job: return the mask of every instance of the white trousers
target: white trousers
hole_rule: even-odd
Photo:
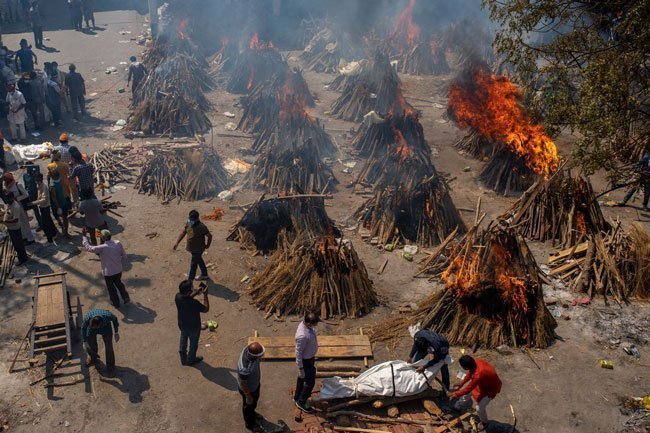
[[[486,409],[491,400],[489,397],[484,397],[478,402],[477,402],[475,407],[480,419],[482,423],[487,423],[489,420]],[[469,395],[464,395],[458,399],[454,406],[457,410],[468,410],[472,403],[472,397]]]
[[[19,139],[24,139],[26,138],[26,134],[25,125],[24,123],[17,124],[12,122],[9,122],[10,134],[12,139],[15,139],[19,137],[17,135],[19,131],[20,133]]]

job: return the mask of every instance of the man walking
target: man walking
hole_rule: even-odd
[[[88,189],[80,191],[80,196],[81,200],[79,208],[80,213],[84,216],[85,227],[90,236],[91,241],[93,245],[98,245],[97,240],[96,231],[107,228],[107,224],[104,217],[105,210],[102,202],[93,196],[93,192]]]
[[[115,367],[115,358],[113,346],[113,331],[116,344],[121,339],[118,331],[119,325],[118,319],[110,311],[102,309],[91,309],[85,316],[81,326],[81,335],[84,347],[87,353],[86,366],[90,367],[91,365],[95,364],[99,356],[98,350],[97,335],[101,335],[104,341],[107,372],[112,373]]]
[[[65,84],[69,94],[71,101],[73,116],[76,120],[79,120],[79,111],[82,115],[86,115],[85,102],[85,97],[86,93],[85,82],[81,74],[76,72],[76,66],[73,64],[69,64],[69,72],[65,78]]]
[[[487,414],[486,407],[496,396],[501,391],[502,383],[493,366],[484,360],[472,357],[468,355],[464,355],[459,359],[459,363],[462,368],[468,372],[460,383],[455,385],[456,391],[449,394],[449,398],[454,398],[466,396],[470,393],[476,404],[479,416],[484,428],[489,421]],[[460,408],[467,405],[471,399],[465,398],[456,403],[456,408]]]
[[[201,283],[198,290],[192,292],[192,282],[189,280],[184,280],[179,285],[179,293],[176,294],[175,301],[178,313],[178,326],[180,330],[180,341],[179,352],[182,365],[193,365],[202,361],[204,357],[196,356],[201,329],[201,322],[200,313],[207,313],[209,310],[209,303],[207,287],[205,284]],[[199,293],[203,293],[203,303],[194,299]],[[188,340],[189,342],[189,354],[188,351]]]
[[[425,370],[446,359],[449,354],[449,342],[444,336],[427,329],[422,329],[415,333],[414,338],[414,343],[411,350],[408,361],[410,363],[415,363],[423,359],[431,353],[432,357],[425,365],[417,367],[416,371],[422,374]],[[443,362],[441,369],[442,381],[446,391],[450,386],[450,379],[448,365]]]
[[[188,221],[179,236],[173,249],[176,250],[180,242],[187,236],[186,250],[191,253],[191,262],[188,276],[188,280],[193,281],[196,275],[197,267],[201,269],[201,274],[196,280],[208,280],[207,268],[202,257],[204,251],[210,247],[212,240],[212,235],[207,227],[200,221],[198,211],[194,210],[189,212]]]
[[[85,190],[90,191],[92,197],[94,197],[94,174],[95,170],[92,164],[84,160],[82,154],[74,147],[70,147],[70,153],[73,163],[73,167],[70,173],[71,186],[78,191],[83,191]]]
[[[140,83],[145,77],[147,72],[146,69],[142,63],[138,62],[136,56],[131,56],[130,59],[131,63],[129,67],[127,81],[127,85],[131,82],[132,95],[135,100],[136,91]]]
[[[261,378],[260,363],[265,351],[264,347],[258,342],[253,342],[244,348],[239,357],[237,367],[237,373],[238,389],[243,401],[242,410],[246,428],[250,431],[257,433],[262,433],[266,431],[258,422],[262,417],[257,414],[256,410],[260,395],[261,385]]]
[[[27,103],[22,93],[16,89],[16,84],[10,84],[7,89],[8,93],[7,94],[6,101],[9,106],[9,111],[7,115],[7,119],[9,123],[10,134],[12,140],[16,140],[19,138],[21,141],[26,139],[26,133],[25,126],[26,114],[25,110]]]
[[[619,206],[625,206],[628,201],[634,196],[639,189],[643,190],[643,211],[649,211],[648,204],[650,200],[650,156],[645,155],[639,162],[636,170],[638,177],[631,188],[628,191]]]
[[[24,211],[20,203],[16,201],[12,192],[4,192],[4,199],[6,203],[4,213],[3,222],[7,228],[12,244],[17,255],[18,265],[24,264],[28,259],[22,235],[20,220],[20,216]]]
[[[42,228],[44,233],[46,236],[49,243],[53,243],[57,232],[52,219],[50,211],[51,202],[50,201],[50,193],[48,185],[44,180],[44,176],[39,171],[36,175],[37,187],[37,198],[33,203],[33,205],[38,206],[40,215]]]
[[[304,412],[313,414],[314,410],[308,402],[315,384],[316,378],[316,373],[315,358],[318,351],[318,346],[316,328],[320,318],[313,312],[307,312],[303,320],[299,325],[295,334],[295,341],[296,361],[299,371],[294,398],[295,405]]]
[[[126,290],[125,286],[121,280],[123,269],[123,265],[126,260],[126,254],[122,244],[118,241],[111,240],[111,234],[109,230],[105,229],[100,232],[101,244],[96,246],[90,244],[88,234],[86,228],[82,229],[83,237],[83,247],[89,252],[97,254],[100,258],[102,273],[104,276],[110,299],[115,308],[120,308],[120,295],[124,304],[130,303],[130,297]]]

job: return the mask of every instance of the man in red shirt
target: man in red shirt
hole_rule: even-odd
[[[450,398],[462,397],[470,393],[477,406],[477,410],[481,421],[484,425],[489,421],[486,410],[488,404],[501,390],[502,383],[493,366],[486,361],[481,359],[475,359],[468,355],[464,355],[459,359],[459,363],[462,368],[468,372],[460,383],[456,384],[456,391],[449,394]]]

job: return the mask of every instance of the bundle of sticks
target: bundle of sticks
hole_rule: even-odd
[[[401,73],[415,75],[439,75],[448,73],[450,69],[443,50],[436,46],[434,40],[429,43],[418,41],[407,47],[392,48],[395,54],[391,55],[391,60],[397,61],[397,70]]]
[[[356,80],[357,76],[361,74],[366,68],[370,67],[369,62],[365,59],[360,60],[360,61],[347,65],[345,69],[340,69],[338,75],[328,84],[327,89],[334,91],[341,91],[351,85]]]
[[[4,288],[6,280],[10,273],[14,263],[16,254],[12,244],[9,237],[7,232],[7,235],[0,242],[0,288]]]
[[[372,63],[351,79],[343,90],[341,95],[333,104],[331,110],[332,115],[337,118],[350,121],[360,121],[367,112],[374,111],[383,116],[389,112],[395,101],[400,87],[400,81],[396,71],[391,65],[387,56],[378,50]]]
[[[454,143],[454,146],[460,150],[473,157],[480,160],[489,160],[495,153],[498,147],[494,141],[482,135],[474,128],[470,128],[470,131],[465,135]]]
[[[553,245],[558,243],[561,248],[569,247],[583,241],[586,236],[602,232],[607,232],[610,228],[603,215],[588,177],[573,177],[569,170],[560,170],[548,180],[537,180],[520,198],[507,213],[512,216],[512,224],[517,227],[521,234],[530,239],[541,241],[553,240]]]
[[[524,158],[504,147],[495,152],[481,171],[479,175],[479,180],[487,187],[505,196],[519,195],[542,177],[530,169]]]
[[[92,154],[89,162],[95,167],[95,185],[103,191],[111,188],[111,186],[121,182],[132,183],[136,174],[136,168],[129,157],[129,153],[132,148],[131,143],[123,143],[104,147],[103,149]]]
[[[343,62],[348,62],[362,57],[363,53],[357,48],[359,44],[353,44],[346,33],[335,33],[331,28],[323,28],[313,36],[299,57],[303,62],[307,70],[323,73],[336,73]]]
[[[550,269],[549,276],[560,278],[564,282],[574,291],[585,293],[591,297],[602,295],[606,301],[611,296],[619,305],[634,297],[641,299],[650,299],[650,236],[641,225],[634,224],[629,232],[624,232],[619,223],[611,232],[595,232],[587,235],[587,241],[550,255],[548,262]]]
[[[331,235],[323,235],[312,238],[305,236],[299,236],[291,243],[282,232],[279,241],[280,246],[270,259],[266,268],[254,276],[247,290],[256,306],[266,312],[266,317],[294,314],[301,314],[308,310],[319,311],[322,318],[339,317],[358,317],[367,313],[379,302],[366,269],[349,241],[335,238]]]
[[[242,94],[247,93],[257,85],[272,78],[275,75],[282,73],[288,66],[279,51],[270,44],[264,44],[250,47],[239,53],[236,59],[226,86],[227,91],[231,93]]]
[[[221,40],[221,46],[217,52],[209,59],[210,71],[211,76],[220,75],[218,74],[229,72],[233,69],[239,52],[238,51],[235,43],[232,43],[227,37]]]
[[[190,201],[211,197],[228,188],[230,182],[228,174],[222,166],[221,159],[214,148],[204,145],[189,145],[191,146],[162,147],[150,152],[135,182],[137,188],[141,193],[154,194],[162,201],[166,203],[174,199]]]
[[[232,228],[227,240],[232,241],[238,241],[246,250],[266,253],[276,249],[280,233],[284,233],[289,242],[293,241],[299,233],[313,238],[319,234],[331,232],[338,238],[341,233],[326,213],[324,201],[325,196],[317,195],[304,195],[282,196],[266,199],[263,194],[253,205],[248,208],[243,216]]]
[[[150,71],[142,84],[137,89],[132,106],[132,113],[129,118],[126,129],[131,132],[140,131],[146,135],[183,135],[190,136],[207,131],[211,128],[211,122],[205,113],[212,107],[203,92],[211,89],[213,84],[202,65],[195,57],[180,53],[173,53],[161,61],[157,67]]]
[[[494,348],[504,344],[512,347],[523,346],[545,348],[553,341],[557,324],[544,302],[542,287],[544,277],[525,241],[518,232],[501,221],[489,225],[485,230],[479,229],[477,224],[458,242],[447,248],[446,261],[447,265],[441,276],[446,288],[431,295],[419,303],[417,309],[410,314],[397,316],[372,328],[370,337],[375,341],[395,341],[406,334],[408,325],[420,322],[423,327],[445,335],[451,344],[473,347]]]

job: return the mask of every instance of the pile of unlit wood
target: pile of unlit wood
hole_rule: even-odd
[[[168,147],[157,147],[149,152],[135,183],[139,192],[157,196],[160,200],[166,203],[174,199],[191,201],[215,196],[220,192],[227,189],[230,183],[228,174],[222,166],[221,159],[213,147],[202,145],[176,145]]]
[[[0,242],[0,288],[3,288],[15,261],[15,251],[7,233],[7,234]]]
[[[496,143],[492,140],[482,135],[474,128],[470,128],[468,133],[454,143],[454,146],[463,152],[479,160],[489,160],[493,155],[497,149]]]
[[[270,44],[263,44],[256,46],[247,48],[238,54],[235,61],[226,86],[228,92],[233,93],[242,94],[247,93],[257,85],[272,78],[273,76],[281,73],[287,68],[287,64],[278,50]]]
[[[388,114],[398,96],[400,81],[396,71],[391,65],[388,56],[377,50],[374,59],[368,67],[363,68],[359,74],[351,77],[343,89],[341,95],[333,104],[331,110],[332,115],[337,118],[350,121],[360,121],[369,111],[374,111],[383,116]]]
[[[302,52],[300,58],[303,62],[306,69],[317,72],[328,73],[336,73],[342,63],[361,58],[363,54],[359,49],[357,44],[352,43],[347,34],[340,32],[336,32],[329,28],[323,28],[313,36]]]
[[[542,283],[546,280],[522,236],[502,221],[491,223],[485,231],[477,226],[480,221],[458,242],[450,243],[435,252],[427,264],[440,263],[445,267],[441,275],[445,288],[424,299],[412,313],[401,315],[375,326],[372,330],[372,338],[376,341],[394,341],[406,333],[408,325],[419,323],[424,327],[446,335],[451,344],[475,347],[495,348],[501,345],[545,348],[554,340],[556,323],[544,302]]]
[[[548,180],[538,180],[523,194],[508,213],[512,218],[511,223],[527,238],[540,241],[552,240],[554,245],[558,243],[561,248],[569,247],[583,241],[586,236],[608,231],[610,227],[603,215],[588,178],[581,176],[573,177],[569,170],[560,170]]]
[[[309,195],[280,196],[267,199],[263,196],[248,208],[243,216],[232,228],[227,240],[232,241],[238,241],[245,249],[255,252],[268,252],[277,249],[278,237],[283,231],[290,243],[301,233],[313,238],[318,234],[331,232],[336,237],[340,236],[340,232],[326,213],[324,201],[325,196]]]
[[[136,174],[136,168],[129,155],[132,148],[131,143],[117,143],[106,147],[92,154],[89,162],[95,167],[95,185],[100,189],[110,189],[110,187],[118,183],[132,183]]]
[[[443,50],[432,41],[429,43],[419,41],[407,47],[393,47],[391,59],[397,61],[397,68],[400,73],[415,75],[439,75],[448,73],[450,69]]]
[[[366,269],[349,241],[325,234],[316,237],[298,236],[292,243],[281,232],[279,242],[280,246],[270,259],[266,268],[253,277],[247,291],[257,306],[266,312],[266,317],[299,314],[309,311],[320,311],[321,318],[338,317],[358,317],[367,313],[377,304],[378,299]]]
[[[183,53],[169,53],[154,69],[149,71],[147,76],[137,89],[132,106],[132,113],[129,118],[126,130],[133,132],[140,132],[146,135],[176,135],[193,136],[198,133],[205,132],[211,128],[211,123],[206,113],[212,107],[203,92],[212,88],[212,80],[207,74],[203,65],[196,57]]]
[[[620,304],[634,297],[642,299],[650,299],[650,236],[642,226],[634,224],[629,232],[624,231],[619,224],[608,233],[597,232],[589,234],[586,241],[551,255],[548,261],[550,269],[549,276],[559,278],[573,291],[586,293],[591,297],[602,295],[606,300],[611,297]]]
[[[236,44],[228,39],[224,39],[218,51],[210,58],[208,62],[210,66],[210,73],[214,76],[231,71],[235,65],[238,54],[239,53],[237,49]]]

